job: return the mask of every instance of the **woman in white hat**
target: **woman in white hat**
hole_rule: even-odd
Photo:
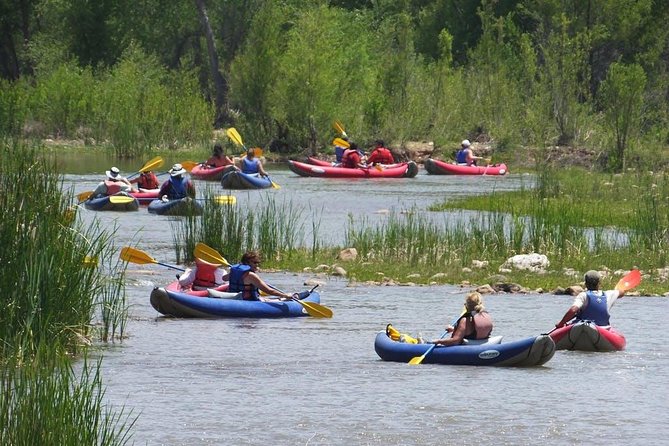
[[[184,175],[188,172],[178,163],[173,165],[169,171],[170,177],[162,185],[159,192],[159,196],[164,200],[170,200],[181,199],[187,197],[195,198],[196,193],[195,188],[189,178]]]
[[[476,161],[484,158],[475,156],[471,148],[470,140],[466,139],[461,142],[461,148],[456,154],[456,163],[463,165],[476,165]]]
[[[106,172],[106,179],[98,184],[91,197],[95,197],[113,195],[123,192],[131,192],[132,188],[131,184],[125,177],[121,176],[120,171],[117,167],[113,166]]]

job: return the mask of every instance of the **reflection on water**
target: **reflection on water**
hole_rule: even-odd
[[[669,425],[661,417],[669,408],[665,399],[669,366],[664,336],[647,337],[662,327],[669,308],[666,298],[624,298],[614,307],[612,321],[627,337],[627,351],[607,354],[559,352],[544,367],[523,369],[423,365],[419,366],[380,362],[373,349],[374,334],[390,322],[403,331],[436,338],[461,307],[467,289],[451,286],[415,287],[349,287],[344,280],[332,280],[320,288],[323,303],[336,312],[332,320],[304,318],[280,320],[186,320],[161,318],[148,302],[153,285],[163,285],[174,279],[174,271],[155,265],[129,265],[127,291],[131,309],[127,341],[104,351],[103,373],[109,402],[123,404],[141,414],[134,431],[136,444],[161,445],[241,444],[322,445],[363,444],[579,444],[591,441],[601,444],[655,444],[669,434]],[[519,187],[523,177],[454,177],[426,176],[422,170],[415,179],[364,181],[299,178],[281,166],[267,166],[280,190],[237,192],[238,206],[252,205],[267,194],[305,204],[305,218],[323,213],[323,235],[336,239],[349,214],[382,220],[382,209],[416,207],[420,209],[443,197]],[[549,331],[571,302],[566,296],[499,294],[484,298],[496,322],[495,333],[512,340]],[[96,213],[83,210],[80,214],[87,222],[97,217],[106,226],[118,225],[117,245],[135,244],[161,262],[175,263],[169,217],[148,214],[144,208],[132,214]],[[82,170],[65,176],[65,185],[79,192],[92,189],[102,176]],[[299,290],[309,276],[277,272],[266,276],[280,289]]]

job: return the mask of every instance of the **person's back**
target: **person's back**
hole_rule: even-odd
[[[480,312],[474,311],[464,317],[468,317],[466,333],[464,337],[466,339],[475,340],[488,339],[493,329],[493,320],[487,311],[482,311]]]
[[[95,197],[115,195],[122,192],[132,192],[132,186],[128,180],[120,175],[120,170],[116,167],[111,167],[110,170],[106,171],[106,179],[99,183],[91,196],[91,197]]]
[[[221,145],[218,144],[214,146],[214,150],[212,156],[207,160],[205,164],[212,167],[223,167],[228,165],[232,165],[235,163],[225,154]]]
[[[188,197],[195,198],[195,189],[192,183],[188,178],[184,176],[186,172],[182,165],[177,163],[169,170],[170,178],[164,182],[159,191],[159,196],[164,197],[170,200],[180,199]]]
[[[347,149],[345,151],[342,157],[342,161],[341,163],[342,167],[351,168],[356,168],[360,167],[361,159],[358,147],[355,143],[351,143],[351,146]]]
[[[142,172],[139,176],[137,180],[137,186],[139,189],[150,190],[158,189],[161,186],[154,172],[150,171],[145,171],[147,172]]]
[[[381,140],[377,140],[375,148],[369,156],[367,160],[367,164],[375,164],[373,163],[382,164],[394,164],[394,159],[391,151],[385,147],[385,143]]]

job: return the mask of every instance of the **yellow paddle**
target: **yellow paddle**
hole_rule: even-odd
[[[155,259],[145,252],[136,248],[130,247],[125,247],[121,249],[120,258],[125,261],[137,264],[156,264],[160,265],[177,270],[181,271],[185,271],[185,269],[175,266],[159,262]]]
[[[413,357],[409,362],[410,365],[420,365],[423,361],[431,352],[436,346],[436,344],[432,344],[426,351],[423,355],[417,357]],[[451,325],[455,325],[462,315],[466,314],[466,308],[463,308],[463,313],[455,319]],[[444,338],[447,335],[448,331],[447,329],[439,338],[440,339]]]
[[[329,308],[323,305],[313,302],[306,302],[291,296],[291,299],[300,304],[301,304],[308,314],[313,317],[318,318],[333,318],[333,311]],[[309,292],[310,295],[318,285],[315,285]],[[270,295],[262,291],[259,293],[264,296],[268,296]]]
[[[195,246],[194,251],[194,256],[212,264],[222,265],[230,267],[230,263],[222,256],[221,256],[219,252],[205,244],[201,242],[197,242]]]
[[[344,128],[342,123],[338,120],[335,120],[333,123],[333,128],[339,132],[342,136],[347,137],[347,135]]]
[[[152,159],[148,161],[136,172],[127,177],[129,179],[140,174],[141,173],[154,170],[160,168],[164,164],[164,160],[161,156],[157,156]]]
[[[347,141],[341,138],[335,138],[332,142],[333,145],[346,148],[350,148],[350,143]]]
[[[220,196],[215,196],[213,197],[213,201],[218,204],[227,204],[231,205],[236,203],[236,197],[232,195],[224,195]]]
[[[233,126],[226,131],[229,138],[233,140],[236,144],[244,148],[245,151],[248,151],[242,140],[241,136],[237,130]],[[261,156],[263,151],[259,148],[254,148],[254,156]],[[280,186],[272,180],[270,178],[272,188],[276,189],[280,189]],[[260,151],[260,154],[257,152]]]
[[[80,193],[76,196],[79,202],[82,202],[87,200],[93,195],[93,191],[87,191]]]
[[[136,198],[128,196],[120,195],[114,195],[109,197],[111,203],[118,204],[127,204],[135,201],[137,199]]]

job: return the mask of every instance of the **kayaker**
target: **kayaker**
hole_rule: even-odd
[[[367,164],[393,164],[395,161],[393,156],[390,150],[386,148],[383,140],[376,140],[374,149],[369,156],[367,160]]]
[[[178,163],[173,165],[171,169],[167,172],[170,174],[170,178],[163,183],[158,194],[163,201],[170,200],[181,199],[187,197],[195,198],[196,193],[195,188],[189,178],[185,177],[186,171],[180,163]]]
[[[157,177],[153,171],[146,171],[142,172],[141,171],[139,176],[129,181],[132,184],[136,183],[139,192],[151,192],[156,190],[160,188],[160,184]]]
[[[342,159],[342,167],[351,168],[362,168],[366,167],[362,160],[361,153],[356,143],[352,142],[349,148],[345,150]]]
[[[259,159],[255,157],[255,150],[252,148],[247,150],[246,156],[241,159],[241,169],[242,173],[249,174],[258,174],[263,177],[267,177],[268,175],[264,169],[262,163]]]
[[[195,262],[195,266],[186,269],[186,271],[177,278],[182,288],[186,290],[191,289],[199,290],[217,287],[225,283],[224,276],[230,272],[220,265],[210,263],[196,257]]]
[[[131,192],[132,188],[131,183],[124,177],[120,175],[120,170],[114,166],[109,169],[106,173],[106,179],[98,184],[91,197],[105,196],[118,194],[120,192]]]
[[[476,161],[484,158],[475,156],[471,148],[470,140],[466,139],[461,142],[461,148],[456,154],[456,163],[463,165],[477,165]]]
[[[483,304],[482,296],[477,292],[472,292],[467,295],[464,305],[465,307],[465,312],[457,321],[454,327],[450,325],[445,328],[451,334],[451,338],[436,339],[429,342],[435,344],[444,346],[457,345],[464,343],[465,339],[477,340],[486,339],[489,337],[493,329],[493,321]]]
[[[341,164],[344,152],[345,152],[346,148],[347,147],[340,146],[336,144],[334,145],[335,151],[335,161],[337,164]],[[349,140],[347,136],[343,136],[342,138],[343,140],[348,142]]]
[[[213,150],[212,156],[207,160],[205,164],[211,167],[221,167],[230,165],[234,165],[234,161],[224,153],[223,147],[219,144],[215,144]]]
[[[249,251],[242,255],[240,263],[232,265],[229,272],[221,279],[229,281],[228,292],[242,292],[242,300],[249,300],[271,301],[277,299],[270,299],[259,294],[260,290],[269,295],[276,296],[281,300],[291,300],[294,295],[288,294],[271,287],[261,279],[257,272],[261,262],[259,254],[254,251]]]
[[[555,326],[557,329],[563,326],[574,318],[577,322],[585,320],[592,321],[599,326],[609,326],[610,310],[617,300],[625,295],[625,290],[610,290],[602,292],[600,289],[601,277],[599,271],[589,270],[584,276],[586,291],[580,293],[576,296],[572,305],[566,312],[562,318]]]

